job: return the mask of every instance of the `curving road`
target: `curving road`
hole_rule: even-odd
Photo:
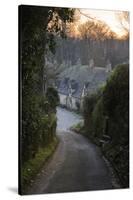
[[[57,111],[58,121],[58,127],[57,136],[59,137],[60,141],[56,151],[51,159],[38,175],[35,181],[30,189],[28,193],[30,194],[45,193],[67,192],[82,191],[94,190],[109,189],[113,188],[112,184],[112,180],[110,172],[97,146],[89,142],[86,138],[79,134],[76,134],[72,132],[68,131],[68,129],[72,124],[76,123],[81,120],[81,117],[69,111],[67,111],[59,107]]]

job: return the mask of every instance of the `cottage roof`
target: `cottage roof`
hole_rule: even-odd
[[[79,98],[81,97],[84,86],[85,86],[87,91],[91,93],[95,91],[101,84],[105,83],[105,82],[109,75],[109,71],[108,73],[105,68],[95,67],[93,69],[89,69],[87,65],[81,66],[80,67],[75,65],[69,68],[68,68],[59,75],[58,79],[57,83],[58,81],[57,89],[58,87],[58,92],[63,94],[68,95],[70,91],[70,87],[71,89],[73,98],[74,97]]]

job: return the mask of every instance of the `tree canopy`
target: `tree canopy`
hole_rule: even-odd
[[[21,82],[20,87],[20,95],[22,95],[20,99],[20,104],[22,111],[20,128],[23,133],[20,133],[21,137],[22,153],[22,159],[23,163],[34,157],[40,147],[47,145],[52,141],[55,136],[56,126],[56,118],[55,114],[59,99],[56,90],[52,89],[52,88],[45,92],[46,80],[47,76],[46,72],[45,57],[48,51],[52,51],[54,54],[55,46],[55,42],[54,37],[58,35],[65,37],[64,30],[65,24],[71,22],[73,19],[74,9],[64,8],[34,6],[20,5],[19,8],[19,41],[20,49],[19,53],[20,63],[20,78]]]

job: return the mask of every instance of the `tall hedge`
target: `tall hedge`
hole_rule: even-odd
[[[89,95],[85,98],[84,109],[84,128],[87,136],[91,138],[97,139],[99,141],[105,133],[105,126],[106,128],[106,134],[111,137],[111,142],[106,144],[102,150],[109,160],[110,160],[118,174],[123,187],[128,187],[129,183],[129,66],[130,65],[126,64],[116,66],[114,70],[109,78],[106,83],[100,95],[97,94]],[[106,119],[108,119],[108,126],[106,126]]]
[[[21,139],[22,145],[22,159],[23,163],[28,160],[34,157],[39,148],[39,147],[43,147],[50,143],[54,137],[56,129],[56,106],[58,103],[59,99],[57,91],[54,88],[50,90],[48,89],[49,96],[54,100],[51,102],[48,96],[44,97],[37,95],[27,97],[23,102],[22,119],[22,125],[23,129],[22,140]]]
[[[105,115],[107,115],[109,118],[110,126],[109,133],[117,143],[119,143],[128,144],[129,142],[129,116],[129,66],[125,64],[126,65],[120,65],[116,67],[110,78],[107,82],[105,89],[103,93],[103,104]]]

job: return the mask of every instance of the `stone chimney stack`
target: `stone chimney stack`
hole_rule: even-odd
[[[91,59],[89,61],[89,69],[93,69],[94,67],[94,61],[95,60]]]
[[[106,72],[111,72],[112,70],[112,66],[110,60],[108,58],[106,65]]]

